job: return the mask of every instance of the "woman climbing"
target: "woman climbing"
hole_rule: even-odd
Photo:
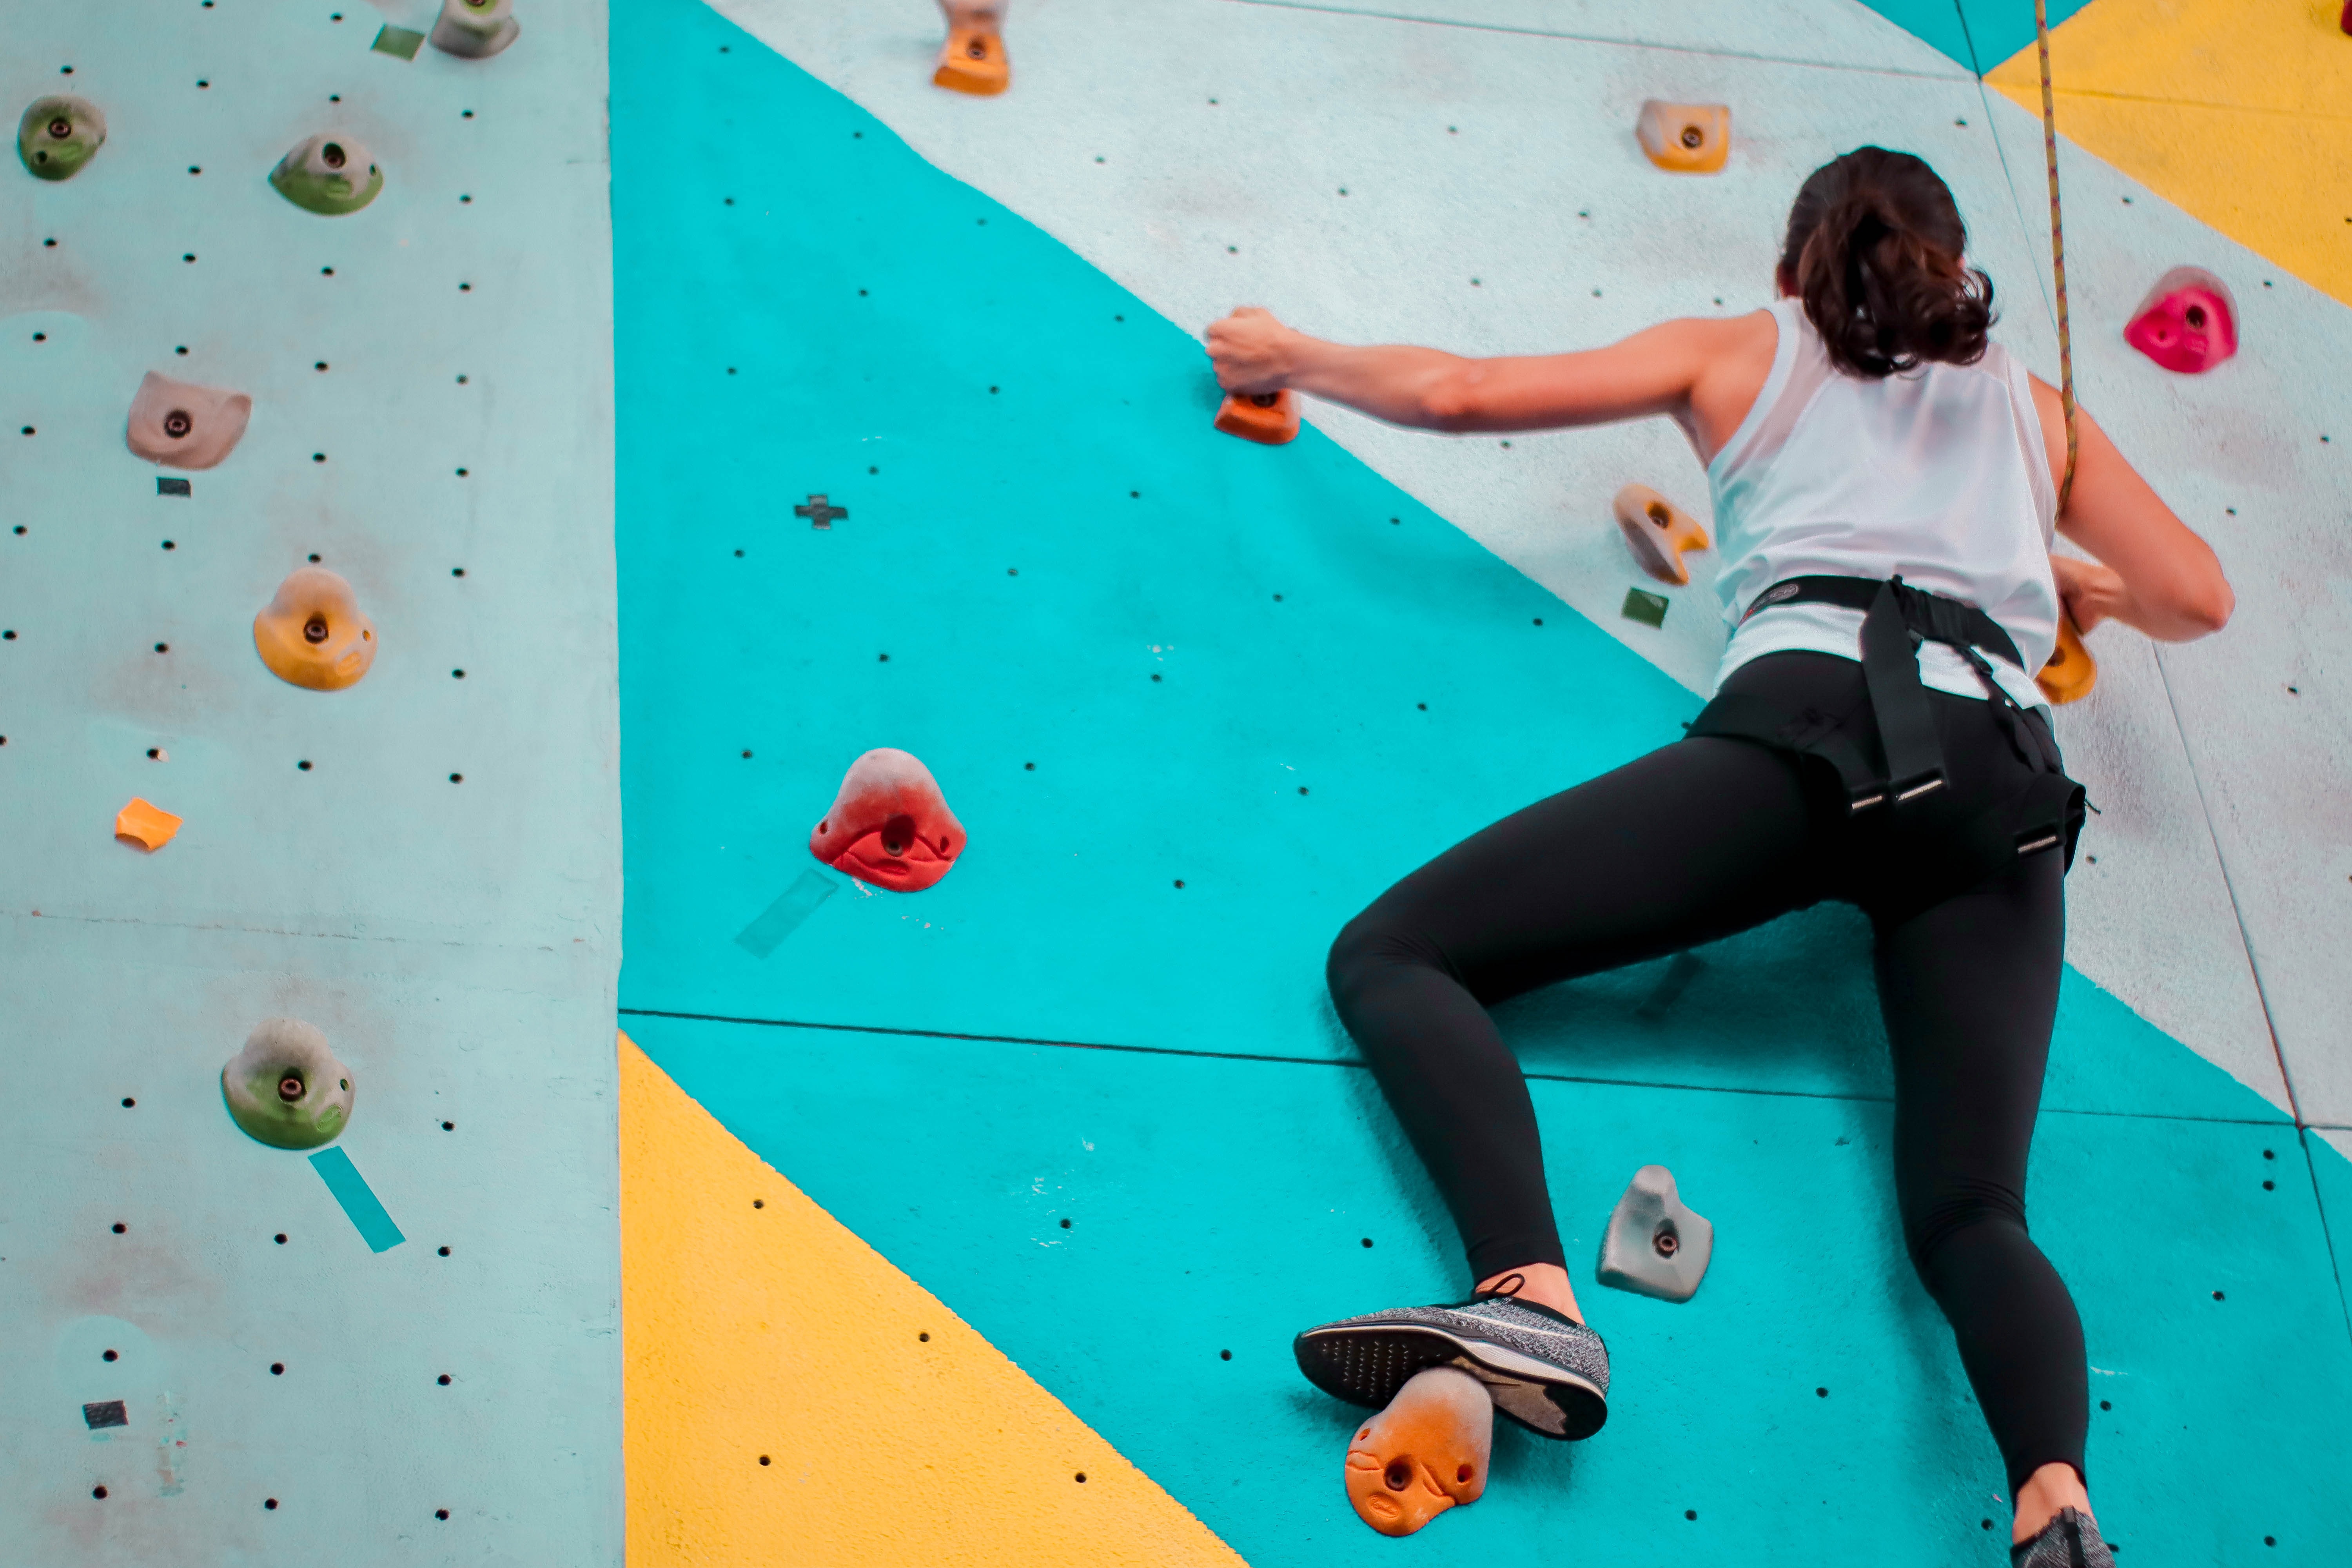
[[[1475,1288],[1467,1303],[1381,1311],[1307,1330],[1294,1346],[1306,1375],[1336,1396],[1378,1409],[1423,1369],[1453,1365],[1475,1376],[1504,1413],[1549,1437],[1586,1437],[1605,1420],[1609,1360],[1570,1288],[1526,1082],[1486,1009],[1521,992],[1709,942],[1826,899],[1853,902],[1873,917],[1875,974],[1895,1068],[1895,1176],[1909,1258],[1945,1316],[2008,1473],[2017,1564],[2110,1565],[2085,1493],[2086,1370],[2082,1328],[2065,1286],[2026,1232],[2023,1184],[2063,966],[2063,884],[2083,814],[2032,676],[2051,657],[2063,613],[2084,631],[2112,618],[2168,641],[2221,628],[2234,601],[2212,551],[2179,521],[2085,414],[2073,474],[2061,397],[1991,342],[1992,284],[1964,262],[1965,226],[1947,186],[1918,157],[1864,146],[1814,171],[1792,205],[1770,308],[1731,320],[1674,320],[1589,353],[1472,360],[1415,346],[1348,347],[1305,337],[1260,310],[1238,310],[1206,336],[1221,385],[1244,395],[1295,389],[1402,425],[1461,433],[1548,429],[1664,415],[1680,424],[1707,471],[1721,556],[1717,585],[1733,630],[1711,700],[1685,738],[1496,823],[1404,879],[1344,928],[1328,960],[1333,1001],[1460,1228]],[[2051,555],[2053,525],[2100,563]]]

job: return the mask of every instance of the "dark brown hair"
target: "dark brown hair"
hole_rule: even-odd
[[[1915,370],[1924,360],[1967,365],[1981,358],[1994,318],[1992,283],[1983,271],[1965,267],[1966,227],[1948,187],[1927,163],[1912,154],[1864,145],[1820,167],[1805,181],[1790,210],[1780,269],[1782,289],[1801,300],[1834,364],[1848,374],[1873,379]]]

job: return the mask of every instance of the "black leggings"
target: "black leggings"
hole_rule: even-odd
[[[1884,824],[1848,820],[1834,773],[1823,764],[1738,739],[1686,738],[1511,816],[1454,847],[1395,886],[1342,931],[1330,953],[1328,979],[1338,1010],[1455,1219],[1476,1280],[1532,1262],[1566,1264],[1547,1189],[1536,1117],[1523,1077],[1486,1008],[1536,987],[1685,950],[1829,898],[1856,902],[1874,916],[1875,975],[1894,1060],[1895,1182],[1909,1256],[1943,1312],[2015,1489],[2042,1463],[2083,1467],[2088,1388],[2082,1328],[2063,1282],[2026,1233],[2023,1187],[2063,964],[2063,861],[2056,849],[2024,857],[1991,879],[1919,908],[1916,898],[1896,899],[1904,847]],[[1996,724],[1990,703],[1930,692],[1953,796],[1963,803],[2016,786],[2026,768]],[[1860,665],[1824,655],[1785,652],[1737,669],[1725,687],[1869,721]]]

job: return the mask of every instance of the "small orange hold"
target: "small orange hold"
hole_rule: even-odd
[[[1228,394],[1219,410],[1214,422],[1217,430],[1261,444],[1284,445],[1297,437],[1300,426],[1297,395],[1289,389],[1269,394]]]
[[[1691,577],[1683,558],[1685,551],[1710,549],[1711,542],[1703,525],[1652,488],[1632,483],[1620,489],[1612,502],[1612,512],[1642,569],[1655,579],[1677,585],[1687,585]]]
[[[2036,677],[2036,685],[2053,704],[2066,704],[2087,695],[2096,683],[2097,668],[2070,616],[2061,613],[2056,647],[2049,660]]]
[[[133,797],[117,815],[114,832],[117,838],[140,844],[149,854],[159,849],[174,837],[184,819],[163,810],[142,798]]]
[[[271,601],[256,616],[253,627],[256,648],[264,664],[282,680],[314,690],[340,690],[355,684],[367,674],[376,650],[372,622],[359,609],[351,584],[337,574],[318,566],[304,566],[289,574]]]
[[[1730,136],[1730,111],[1726,105],[1674,103],[1652,99],[1643,102],[1636,126],[1636,136],[1652,163],[1668,172],[1703,174],[1719,172],[1727,163]]]
[[[992,29],[953,27],[940,54],[933,79],[935,85],[972,95],[990,96],[1003,93],[1009,86],[1009,62],[1001,36]]]
[[[1493,1418],[1492,1398],[1481,1382],[1451,1366],[1427,1369],[1407,1381],[1382,1412],[1358,1428],[1345,1458],[1345,1485],[1358,1516],[1378,1531],[1395,1538],[1414,1533],[1448,1508],[1474,1503],[1482,1496],[1488,1474]]]

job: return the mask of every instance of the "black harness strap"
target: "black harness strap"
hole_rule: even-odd
[[[1941,746],[1917,664],[1917,647],[1930,639],[1954,647],[1978,675],[1996,710],[2001,729],[2018,756],[2036,775],[2021,798],[1972,817],[1960,833],[1972,847],[1953,847],[1975,864],[2063,845],[2069,865],[2084,807],[2082,787],[2068,777],[2045,722],[2019,705],[2000,683],[1987,653],[2022,671],[2025,663],[2010,636],[1983,611],[1901,582],[1831,575],[1806,575],[1779,582],[1755,599],[1747,614],[1794,603],[1828,603],[1864,613],[1860,648],[1865,685],[1885,761],[1884,769],[1874,765],[1836,718],[1812,710],[1794,713],[1763,699],[1734,692],[1713,700],[1689,728],[1691,735],[1738,738],[1821,758],[1835,768],[1846,793],[1850,815],[1934,795],[1947,785]]]

